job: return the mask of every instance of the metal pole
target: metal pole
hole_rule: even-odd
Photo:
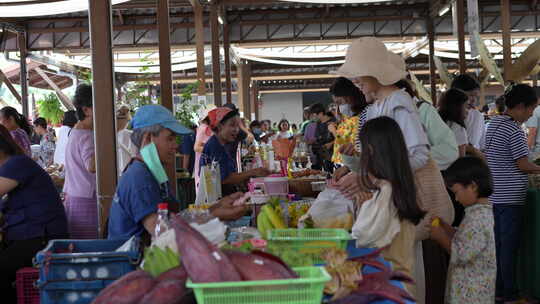
[[[223,15],[224,23],[223,27],[224,53],[224,66],[225,70],[226,92],[226,103],[232,103],[232,90],[231,75],[230,52],[230,27]]]
[[[111,4],[110,0],[89,0],[89,15],[91,48],[92,52],[93,92],[94,133],[97,187],[97,194],[99,218],[99,233],[103,238],[111,203],[116,189],[117,179],[117,164],[115,114],[114,73],[113,69]]]
[[[26,63],[27,56],[27,46],[26,33],[22,32],[18,34],[18,39],[20,55],[20,74],[21,92],[21,96],[22,110],[24,117],[28,119],[29,115],[28,89],[28,85],[27,62]]]
[[[213,81],[214,103],[218,107],[222,106],[221,74],[220,67],[220,50],[219,31],[218,10],[218,6],[215,2],[210,7],[210,19],[212,42],[212,71]]]
[[[426,20],[426,25],[428,33],[429,45],[429,61],[430,79],[431,95],[433,106],[437,107],[437,102],[436,75],[436,68],[434,60],[435,52],[435,45],[434,47],[435,38],[434,27],[432,18],[428,17]]]
[[[510,74],[512,63],[511,28],[511,5],[510,0],[501,0],[501,20],[503,47],[504,74],[505,81],[509,81]]]
[[[457,10],[457,22],[458,36],[459,58],[459,68],[460,74],[466,74],[466,70],[467,70],[466,66],[465,47],[465,35],[464,22],[465,16],[464,9],[465,11],[464,4],[464,0],[456,0]]]

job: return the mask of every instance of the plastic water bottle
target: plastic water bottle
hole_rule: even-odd
[[[163,234],[165,231],[169,229],[168,205],[167,203],[166,203],[162,203],[158,204],[158,209],[157,214],[158,216],[155,229],[155,238],[159,237],[159,235]]]

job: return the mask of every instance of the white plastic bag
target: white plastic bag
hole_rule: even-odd
[[[350,230],[353,224],[354,207],[354,203],[341,194],[339,190],[331,188],[328,188],[321,192],[310,208],[307,214],[309,214],[313,220],[314,226],[316,228],[338,228]]]
[[[212,243],[216,245],[221,243],[225,241],[227,228],[219,219],[215,218],[204,224],[199,224],[194,222],[189,224],[207,239]]]

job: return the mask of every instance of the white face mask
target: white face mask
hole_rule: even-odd
[[[354,114],[351,108],[350,104],[343,104],[339,105],[339,110],[341,114],[346,116],[349,117],[354,116]]]

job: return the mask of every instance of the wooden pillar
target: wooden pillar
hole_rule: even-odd
[[[20,55],[20,76],[21,96],[22,110],[24,117],[29,118],[28,86],[28,82],[27,59],[27,44],[26,33],[18,33],[18,39]]]
[[[251,71],[250,63],[242,59],[237,66],[238,84],[238,107],[241,113],[242,111],[245,118],[251,120],[251,112],[252,114],[250,95]]]
[[[232,86],[231,75],[230,52],[230,28],[224,16],[223,36],[224,44],[224,64],[225,72],[226,94],[226,103],[232,103]]]
[[[509,80],[512,63],[511,36],[511,5],[510,0],[501,0],[501,22],[503,46],[504,76],[505,80]]]
[[[214,0],[210,7],[210,22],[212,41],[211,40],[212,52],[212,70],[213,82],[214,104],[218,107],[222,106],[221,72],[220,69],[220,49],[219,32],[218,9],[218,4]]]
[[[169,0],[158,0],[157,18],[158,20],[159,54],[160,70],[160,86],[161,104],[169,110],[173,111],[173,100],[172,83],[171,60],[170,34],[169,13]]]
[[[111,2],[110,0],[89,0],[89,11],[90,35],[92,58],[92,65],[94,129],[97,188],[97,194],[99,217],[99,234],[103,237],[111,203],[116,190],[117,178],[117,164],[115,114],[114,73],[113,68]]]
[[[459,68],[460,74],[466,74],[467,67],[466,63],[465,50],[465,31],[464,24],[465,20],[464,3],[465,0],[456,0],[457,22],[458,37],[459,57]]]
[[[206,96],[206,88],[205,65],[205,49],[204,26],[204,20],[203,9],[198,0],[193,0],[192,5],[194,10],[195,32],[196,47],[197,65],[197,80],[199,84],[197,91],[198,96]]]
[[[171,61],[170,31],[169,12],[169,0],[158,0],[157,16],[158,20],[159,53],[160,71],[160,93],[162,106],[168,109],[174,114],[172,78]],[[176,179],[176,158],[172,166],[167,166],[166,169],[169,179],[171,192],[176,195],[176,186],[177,182]]]
[[[258,82],[255,80],[251,82],[251,94],[250,99],[251,101],[250,105],[251,113],[254,113],[253,114],[249,119],[251,120],[256,119],[254,120],[259,120],[259,100],[258,96],[259,96]]]
[[[430,16],[426,20],[426,26],[428,34],[429,48],[429,61],[430,79],[431,97],[433,106],[437,107],[437,98],[436,77],[437,77],[436,72],[436,68],[434,60],[435,52],[435,48],[434,44],[435,40],[435,36],[433,20]]]

